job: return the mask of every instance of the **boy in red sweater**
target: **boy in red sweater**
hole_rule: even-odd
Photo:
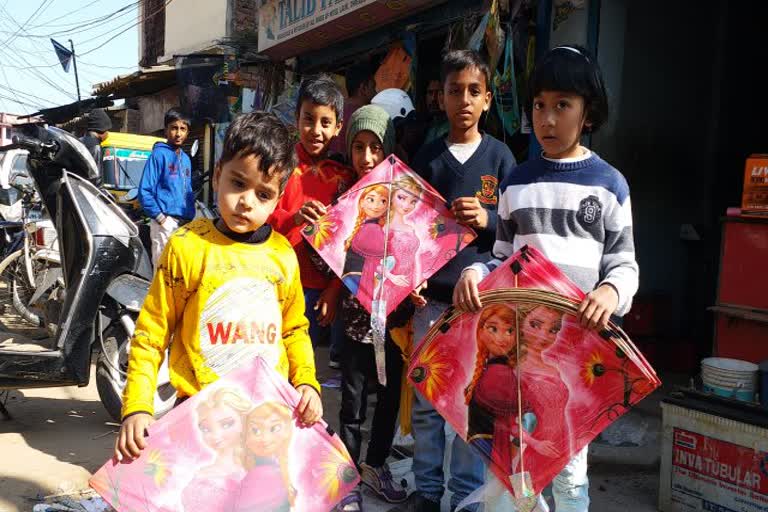
[[[338,136],[343,124],[344,100],[340,87],[329,77],[322,75],[315,78],[304,80],[300,86],[297,104],[297,123],[300,139],[296,147],[299,163],[289,180],[284,193],[269,221],[273,228],[287,238],[293,246],[298,258],[306,305],[306,314],[310,323],[309,333],[314,346],[329,335],[330,327],[335,318],[342,284],[327,267],[319,256],[302,238],[301,229],[306,222],[314,222],[326,213],[326,205],[330,204],[354,182],[354,174],[350,169],[335,161],[327,158],[328,148],[333,138]]]

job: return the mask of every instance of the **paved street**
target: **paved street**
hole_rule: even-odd
[[[0,512],[27,512],[45,496],[73,493],[86,488],[89,475],[109,458],[117,429],[100,404],[93,379],[87,388],[60,388],[14,391],[8,395],[6,404],[14,417],[11,421],[0,421],[0,451],[3,463],[0,467]],[[638,406],[632,418],[647,426],[646,444],[638,448],[614,448],[604,444],[592,443],[590,463],[592,512],[612,512],[616,511],[649,512],[656,510],[658,478],[658,441],[656,437],[660,422],[657,393]],[[325,388],[324,393],[325,417],[334,429],[338,428],[339,390]],[[410,459],[397,460],[393,457],[392,465],[397,481],[404,477],[413,489]],[[335,374],[326,366],[327,348],[318,349],[318,372],[321,382]],[[378,501],[366,490],[366,511],[384,512],[392,506]]]

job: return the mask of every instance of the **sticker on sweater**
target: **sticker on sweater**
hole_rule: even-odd
[[[498,185],[498,177],[491,175],[481,175],[481,190],[477,191],[475,194],[481,203],[491,205],[496,205],[498,201],[498,198],[496,193]]]
[[[266,280],[251,278],[238,278],[227,282],[218,288],[209,298],[200,314],[200,347],[206,365],[218,375],[222,376],[258,354],[274,367],[278,365],[281,349],[282,315],[274,286]]]
[[[596,196],[592,195],[581,200],[577,214],[577,218],[582,224],[591,225],[597,222],[601,219],[602,208],[602,204]]]

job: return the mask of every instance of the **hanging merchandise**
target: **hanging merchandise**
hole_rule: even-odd
[[[194,114],[195,119],[210,119],[214,122],[229,122],[232,117],[232,107],[239,97],[239,88],[230,79],[237,68],[237,62],[234,56],[220,55],[185,55],[176,58],[176,75],[180,90],[180,103],[183,110]]]
[[[267,111],[274,113],[282,122],[288,126],[296,126],[296,111],[298,96],[299,84],[292,84],[284,89],[273,105]]]
[[[374,76],[377,92],[391,88],[406,90],[410,87],[410,75],[412,58],[406,50],[402,42],[398,42],[392,46],[379,67]]]
[[[94,474],[88,483],[118,511],[138,510],[152,512],[189,511],[254,511],[258,510],[322,512],[329,511],[360,481],[355,466],[342,442],[322,420],[309,427],[299,425],[296,417],[300,394],[261,357],[257,356],[187,400],[149,427],[145,447],[138,458],[125,463],[110,460]]]
[[[304,237],[370,314],[379,383],[385,384],[384,359],[384,332],[386,317],[414,290],[453,258],[477,236],[472,230],[458,224],[442,197],[435,190],[394,155],[390,155],[335,202],[318,222],[306,226],[303,231]]]
[[[482,17],[479,23],[472,34],[467,44],[467,49],[473,50],[479,52],[481,49],[487,26],[489,22],[490,16],[490,12],[486,12]]]
[[[601,332],[582,327],[576,316],[584,294],[539,252],[526,246],[484,279],[479,286],[483,308],[476,313],[464,312],[451,307],[434,324],[412,356],[408,374],[413,385],[453,427],[457,433],[487,461],[489,468],[526,511],[536,506],[536,498],[573,457],[610,424],[661,384],[654,371],[622,330],[613,324]]]
[[[452,50],[470,48],[470,40],[473,34],[478,18],[483,19],[478,16],[469,16],[453,24],[449,29],[448,34],[443,49],[443,53],[446,53]]]
[[[492,72],[497,68],[502,51],[502,47],[504,43],[505,32],[500,25],[500,15],[497,0],[493,0],[489,12],[488,23],[485,30],[485,42],[488,59],[489,68]]]
[[[508,30],[504,51],[503,72],[499,74],[498,70],[494,72],[493,89],[493,94],[498,114],[503,126],[504,132],[510,135],[514,134],[520,126],[520,113],[518,99],[518,95],[514,62],[513,37],[510,26]]]

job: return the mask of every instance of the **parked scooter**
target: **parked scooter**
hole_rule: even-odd
[[[96,384],[102,403],[113,418],[119,419],[130,338],[134,331],[135,321],[148,289],[152,273],[149,255],[139,239],[137,228],[110,196],[91,182],[98,180],[98,170],[84,146],[69,133],[54,127],[31,126],[14,139],[13,147],[29,150],[27,167],[47,211],[54,223],[60,248],[63,286],[45,300],[58,302],[58,308],[44,308],[44,312],[55,316],[44,320],[57,326],[50,337],[40,340],[0,332],[0,390],[73,385],[84,386],[89,382],[91,361],[94,348],[100,349],[97,363]],[[170,408],[175,400],[175,392],[168,382],[168,374],[161,371],[155,403],[156,412],[162,413]]]

